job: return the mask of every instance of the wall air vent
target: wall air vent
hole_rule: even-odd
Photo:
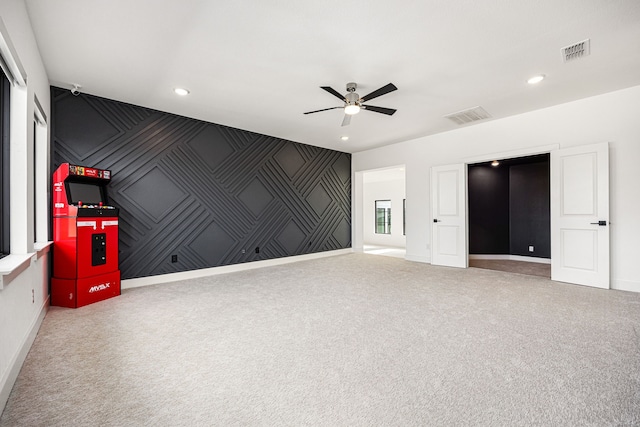
[[[451,120],[459,125],[463,125],[469,123],[489,118],[492,116],[485,110],[481,106],[478,106],[468,109],[445,115],[444,117]]]
[[[569,46],[567,46],[561,49],[562,56],[565,63],[571,61],[590,55],[590,39],[587,39]]]

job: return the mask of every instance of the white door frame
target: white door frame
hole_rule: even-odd
[[[359,171],[354,171],[352,177],[352,215],[354,224],[352,227],[352,250],[355,252],[364,252],[365,240],[365,210],[371,208],[364,205],[365,189],[365,185],[373,185],[373,183],[366,184],[365,174],[371,173],[396,171],[402,168],[405,185],[405,199],[406,197],[406,164],[399,164],[390,166]],[[356,218],[359,218],[359,226],[355,226]],[[393,245],[392,243],[391,247],[400,247],[400,245]],[[394,222],[396,230],[398,225]],[[406,250],[406,241],[404,246]]]
[[[495,153],[463,159],[463,163],[467,165],[477,163],[481,163],[496,160],[514,158],[523,157],[541,154],[550,154],[552,151],[560,149],[560,145],[557,144],[535,147],[527,149],[515,150]]]
[[[552,150],[557,150],[560,148],[559,144],[555,144],[551,145],[548,145],[515,150],[493,153],[485,155],[472,157],[463,159],[464,167],[468,169],[469,165],[479,163],[489,162],[489,161],[523,157],[542,154],[550,154]],[[468,220],[469,222],[468,208],[466,214],[467,241],[468,241],[469,225]],[[467,263],[468,265],[469,250],[469,246],[467,243]],[[468,178],[465,183],[467,195],[468,195]]]

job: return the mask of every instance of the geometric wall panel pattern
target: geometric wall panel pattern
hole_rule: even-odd
[[[112,178],[108,191],[110,202],[120,209],[120,245],[119,264],[123,279],[141,277],[346,248],[351,247],[351,154],[298,143],[84,94],[73,96],[68,90],[52,87],[52,171],[64,162],[112,170]],[[171,255],[178,255],[178,262],[171,263]]]
[[[139,179],[126,188],[122,189],[120,194],[129,198],[129,200],[143,208],[149,213],[154,220],[159,221],[170,211],[175,208],[178,204],[185,200],[187,196],[183,191],[172,182],[170,178],[157,167],[154,167]],[[150,192],[149,188],[156,188],[156,191]]]

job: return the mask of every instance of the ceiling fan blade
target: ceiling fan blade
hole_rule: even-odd
[[[332,88],[327,86],[323,86],[320,88],[335,96],[340,99],[340,100],[345,101],[345,96],[341,94]]]
[[[350,123],[351,117],[353,116],[346,114],[345,113],[341,127],[342,126],[348,126]]]
[[[384,114],[388,115],[392,115],[398,110],[389,108],[366,105],[363,105],[362,108],[366,110]]]
[[[390,83],[368,94],[361,98],[361,102],[365,102],[393,91],[397,90],[397,88],[394,84]]]
[[[327,108],[313,111],[302,113],[305,114],[310,114],[325,111],[334,109],[343,108],[345,107],[329,107],[331,108]]]

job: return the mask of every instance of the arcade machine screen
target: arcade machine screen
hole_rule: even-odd
[[[97,205],[101,203],[106,204],[102,186],[94,184],[70,181],[67,182],[68,188],[68,195],[70,204],[77,205],[80,201],[84,205]]]

